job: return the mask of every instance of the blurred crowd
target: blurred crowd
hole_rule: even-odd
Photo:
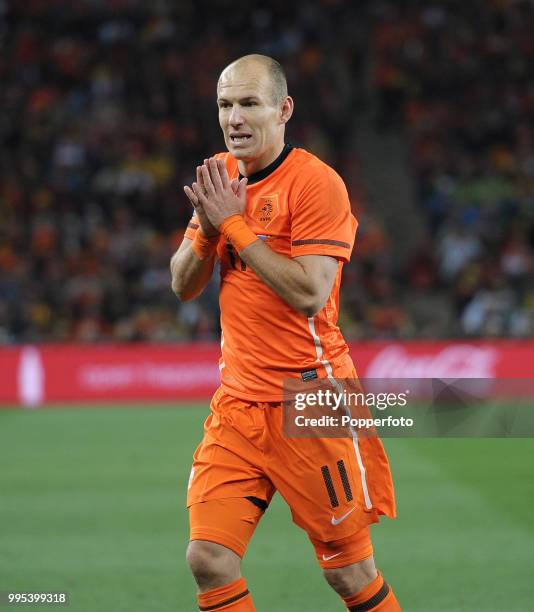
[[[397,332],[411,334],[414,327],[417,335],[534,336],[534,3],[529,0],[473,0],[461,3],[441,2],[380,2],[374,7],[372,37],[373,83],[377,101],[376,123],[379,130],[403,129],[410,141],[420,209],[426,223],[429,239],[419,245],[397,283],[406,307],[397,313]]]
[[[219,337],[216,278],[196,302],[180,304],[170,290],[169,259],[179,244],[192,212],[181,188],[193,180],[195,167],[206,155],[225,149],[216,118],[215,86],[221,67],[249,51],[273,55],[283,62],[298,107],[289,127],[288,140],[313,152],[335,167],[346,180],[360,224],[357,252],[345,271],[341,324],[348,338],[534,335],[533,249],[534,245],[534,47],[532,2],[476,1],[460,5],[438,2],[351,2],[340,0],[309,2],[219,0],[207,3],[128,0],[29,0],[19,3],[0,0],[0,315],[0,343],[58,341],[210,340]],[[414,176],[419,190],[419,211],[428,227],[425,244],[414,245],[412,257],[400,266],[380,222],[366,202],[353,145],[370,65],[378,130],[403,130],[412,143]]]

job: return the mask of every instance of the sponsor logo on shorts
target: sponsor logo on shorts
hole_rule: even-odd
[[[331,519],[331,524],[335,526],[338,525],[344,521],[356,508],[356,506],[353,506],[348,512],[339,518],[334,517],[333,515]]]

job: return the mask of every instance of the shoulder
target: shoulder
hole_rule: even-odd
[[[296,148],[292,151],[294,166],[294,170],[298,182],[305,184],[311,183],[317,186],[321,184],[332,187],[332,185],[345,188],[344,181],[334,169],[315,155],[303,149]]]
[[[328,194],[328,199],[348,198],[346,187],[344,181],[340,176],[333,168],[313,154],[303,149],[295,148],[292,153],[293,157],[293,165],[294,183],[297,190],[302,197],[304,197],[311,192],[321,192],[324,196]]]

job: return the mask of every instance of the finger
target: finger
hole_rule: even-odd
[[[208,196],[215,196],[215,189],[213,183],[211,179],[209,170],[207,166],[203,164],[201,170],[203,181],[204,190]]]
[[[195,194],[189,186],[184,186],[184,191],[191,203],[195,209],[199,204],[198,199]]]
[[[202,178],[202,174],[201,169],[202,171],[202,164],[199,168],[201,179],[202,182],[200,183],[203,188],[204,188],[203,180]],[[203,160],[203,165],[208,166],[209,159],[207,158]]]
[[[216,161],[223,188],[227,189],[230,184],[229,178],[225,162],[221,159],[220,159]]]
[[[244,196],[246,191],[246,186],[248,182],[248,178],[245,177],[239,181],[238,189],[236,194],[238,198],[240,198]]]
[[[204,184],[202,174],[202,166],[197,166],[196,171],[197,179],[197,183],[202,187],[200,188],[204,189]]]
[[[239,184],[239,179],[235,178],[236,179],[232,179],[230,185],[231,188],[234,193],[237,193],[238,188]]]
[[[202,189],[198,183],[194,182],[192,185],[192,188],[197,198],[199,205],[204,206],[207,202],[207,198],[204,193]]]
[[[219,193],[223,191],[223,185],[219,171],[219,168],[217,162],[214,158],[210,158],[208,165],[209,170],[211,179],[215,189]]]

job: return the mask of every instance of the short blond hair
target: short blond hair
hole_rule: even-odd
[[[265,69],[271,84],[272,100],[275,105],[281,104],[288,94],[286,74],[283,68],[279,62],[273,58],[269,56],[258,54],[250,54],[241,57],[230,63],[222,72],[233,66],[243,62],[254,62],[262,65]]]

